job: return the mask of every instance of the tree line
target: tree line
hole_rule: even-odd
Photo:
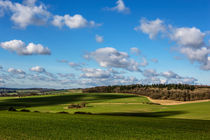
[[[123,85],[105,86],[95,87],[83,89],[83,92],[86,93],[130,93],[140,95],[147,96],[154,99],[167,99],[181,101],[188,101],[199,100],[210,99],[210,86],[200,86],[196,85],[180,84],[161,84],[145,85],[138,84],[134,85]]]

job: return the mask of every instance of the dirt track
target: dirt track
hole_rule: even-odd
[[[168,100],[164,100],[152,99],[149,97],[147,97],[147,99],[154,103],[157,103],[163,105],[177,105],[182,104],[193,103],[206,102],[210,101],[210,99],[206,100],[202,100],[192,101],[180,101]]]

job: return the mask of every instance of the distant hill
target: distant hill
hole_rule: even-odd
[[[137,84],[135,85],[123,85],[107,86],[95,87],[83,89],[83,92],[86,93],[129,93],[136,94],[140,95],[147,96],[153,99],[167,99],[181,101],[190,101],[199,100],[210,99],[210,86],[197,85],[177,84],[161,84],[147,85],[143,85]]]

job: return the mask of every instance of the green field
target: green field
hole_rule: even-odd
[[[14,97],[0,97],[0,139],[40,139],[109,139],[178,139],[176,140],[185,139],[210,139],[210,102],[196,103],[168,106],[150,104],[150,102],[146,97],[128,94],[108,93],[71,93],[67,94],[63,94],[39,96],[21,97],[22,98]],[[87,103],[86,108],[74,109],[67,109],[68,105],[73,104],[78,104],[83,102]],[[75,115],[74,112],[91,112],[93,115]],[[19,110],[16,112],[7,111],[11,106]],[[29,110],[32,112],[20,112],[24,108]],[[70,113],[68,114],[57,113],[63,111]],[[41,113],[33,112],[35,111],[39,111]]]

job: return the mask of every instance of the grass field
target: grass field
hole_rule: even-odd
[[[185,139],[210,139],[210,102],[195,103],[169,106],[149,104],[150,101],[147,98],[128,94],[104,93],[90,93],[86,94],[80,93],[68,93],[70,94],[21,97],[22,98],[14,97],[0,97],[0,139],[70,139],[178,139],[176,140]],[[87,102],[87,107],[78,109],[66,109],[69,104],[83,103],[81,102]],[[24,108],[29,110],[32,112],[11,112],[7,111],[10,106],[16,107],[18,111]],[[79,111],[84,112],[90,112],[94,115],[73,115],[74,113]],[[70,114],[61,114],[56,112],[66,111]],[[32,111],[39,111],[42,113],[36,113]]]

